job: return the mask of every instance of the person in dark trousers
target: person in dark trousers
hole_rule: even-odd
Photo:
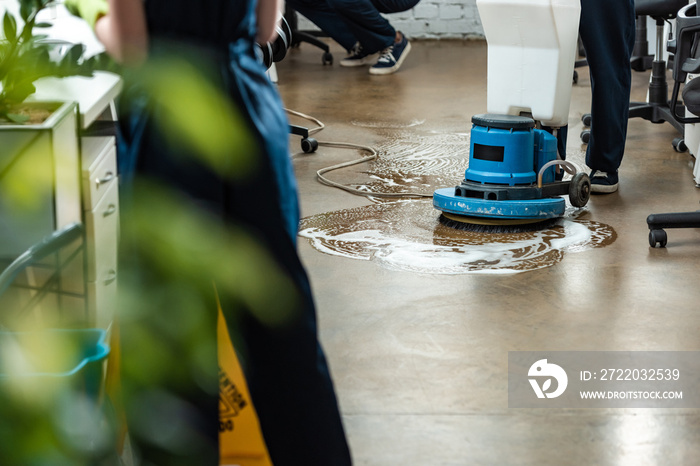
[[[631,86],[631,71],[630,62],[635,40],[635,12],[633,0],[622,0],[611,2],[604,0],[581,0],[581,15],[579,31],[585,51],[590,73],[592,96],[590,137],[586,154],[586,164],[591,170],[591,192],[601,194],[613,193],[618,190],[619,184],[618,170],[623,158],[627,131]],[[559,150],[566,147],[567,128],[559,132]]]
[[[288,148],[288,125],[280,98],[256,55],[256,44],[273,38],[280,5],[274,0],[244,1],[212,0],[108,0],[108,8],[98,8],[95,32],[110,55],[126,65],[124,90],[119,102],[121,138],[118,155],[125,207],[123,225],[136,223],[130,214],[147,201],[138,182],[153,179],[178,197],[171,212],[153,212],[140,220],[157,233],[160,219],[178,216],[188,205],[224,230],[232,225],[243,228],[255,237],[283,280],[252,281],[270,301],[293,309],[284,325],[270,326],[247,309],[254,306],[214,281],[217,272],[240,258],[208,255],[203,278],[160,264],[150,250],[139,250],[140,238],[136,239],[125,262],[136,277],[125,276],[121,282],[137,282],[170,306],[151,309],[136,300],[135,322],[121,326],[123,379],[129,433],[142,465],[219,465],[219,384],[216,348],[217,299],[220,303],[241,362],[273,465],[346,466],[352,463],[326,359],[317,337],[316,314],[309,281],[295,249],[299,213],[296,186]],[[149,75],[137,72],[160,59],[181,58],[202,72],[207,84],[217,89],[239,114],[252,143],[243,147],[227,146],[231,158],[252,153],[256,164],[246,176],[227,176],[212,165],[230,166],[226,158],[213,164],[193,147],[176,142],[163,126],[175,116],[168,102],[154,98],[159,87],[146,86]],[[193,248],[189,258],[205,257],[208,238],[196,232],[185,246]],[[167,369],[157,378],[138,364],[156,352]],[[186,303],[177,297],[192,280],[202,280],[204,291]],[[188,91],[184,76],[180,89],[173,89],[167,99],[178,99]],[[274,287],[275,283],[288,283],[291,293]],[[184,337],[197,334],[201,337],[195,346]],[[142,348],[146,338],[154,340],[148,352]],[[254,270],[257,264],[237,264]],[[197,232],[196,224],[187,229]]]
[[[341,66],[352,67],[370,65],[369,72],[376,75],[392,74],[399,69],[411,49],[410,43],[402,32],[396,30],[382,14],[403,12],[412,9],[420,0],[287,0],[288,5],[307,18],[347,50],[350,55],[339,62]],[[380,54],[377,60],[376,53]]]

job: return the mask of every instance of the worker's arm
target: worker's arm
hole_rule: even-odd
[[[279,19],[282,4],[281,0],[259,0],[256,9],[258,29],[256,40],[259,43],[263,44],[272,41],[276,36],[276,26]]]
[[[95,27],[95,33],[104,46],[107,52],[118,62],[131,65],[137,65],[144,61],[147,55],[148,45],[148,36],[144,9],[142,0],[108,0],[108,12],[97,20]]]

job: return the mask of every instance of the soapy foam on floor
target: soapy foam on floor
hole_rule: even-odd
[[[542,231],[517,233],[476,233],[453,229],[439,223],[439,214],[429,201],[388,202],[322,214],[303,219],[300,234],[316,249],[325,253],[360,260],[371,260],[388,269],[435,274],[488,273],[516,273],[550,266],[560,261],[565,252],[578,252],[614,242],[616,235],[610,226],[574,218],[578,210],[573,209],[553,227]]]

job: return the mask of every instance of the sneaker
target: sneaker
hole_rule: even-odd
[[[352,49],[349,51],[349,55],[345,58],[340,61],[340,66],[349,67],[354,67],[372,64],[372,56],[364,51],[360,43],[356,42]]]
[[[590,175],[591,185],[591,193],[607,194],[612,193],[617,191],[619,186],[619,182],[617,173],[609,173],[597,170],[593,170]]]
[[[398,70],[410,51],[411,47],[410,43],[402,33],[402,38],[400,42],[392,45],[383,50],[376,64],[369,69],[370,74],[379,75],[392,74]]]

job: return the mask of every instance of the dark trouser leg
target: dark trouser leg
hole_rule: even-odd
[[[634,46],[635,30],[634,2],[630,0],[622,0],[611,2],[607,0],[582,0],[580,32],[590,70],[592,91],[591,120],[591,133],[586,156],[586,164],[593,169],[615,173],[619,167],[623,158],[628,121],[631,80],[630,57]]]
[[[287,0],[288,5],[308,19],[321,29],[321,30],[347,50],[350,50],[358,40],[344,21],[326,0]]]
[[[419,0],[396,0],[392,1],[386,0],[329,0],[330,5],[345,21],[350,30],[368,53],[378,52],[393,44],[396,32],[387,19],[383,17],[380,13],[394,13],[408,10],[417,4]]]
[[[144,465],[201,466],[219,466],[218,425],[218,383],[216,335],[216,302],[211,283],[198,284],[190,271],[177,266],[178,260],[172,260],[170,268],[162,265],[173,257],[154,257],[153,252],[164,245],[160,240],[161,234],[174,226],[142,215],[135,216],[135,208],[156,212],[160,206],[151,204],[153,192],[127,185],[125,190],[134,201],[123,203],[120,273],[120,325],[123,395],[130,437],[135,451]],[[149,131],[142,133],[138,133],[142,149],[136,178],[154,178],[180,194],[196,194],[192,197],[210,201],[217,198],[211,173],[196,166],[178,166],[179,159],[171,157],[164,142]],[[185,204],[170,218],[181,218],[190,212]],[[188,238],[195,242],[201,238]]]
[[[227,315],[230,333],[241,337],[237,349],[241,356],[252,398],[260,420],[262,431],[274,466],[346,466],[352,464],[328,366],[317,336],[316,314],[309,281],[291,238],[282,226],[277,189],[269,181],[270,163],[265,159],[260,170],[242,186],[234,187],[228,214],[252,230],[254,235],[275,259],[279,267],[292,281],[300,299],[296,308],[297,316],[290,324],[278,328],[263,325],[248,314],[237,318]],[[222,307],[230,308],[224,300]],[[278,299],[291,299],[281,295]]]

